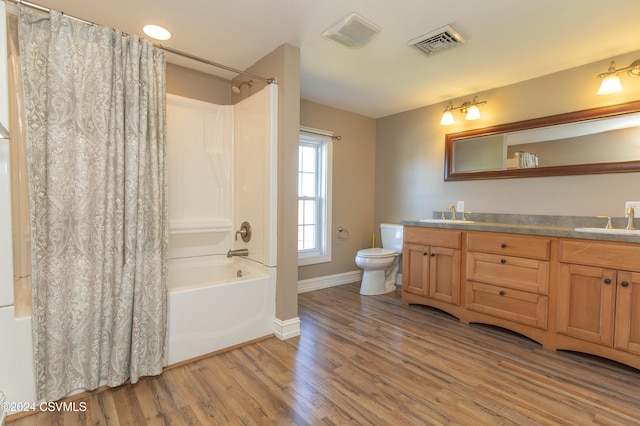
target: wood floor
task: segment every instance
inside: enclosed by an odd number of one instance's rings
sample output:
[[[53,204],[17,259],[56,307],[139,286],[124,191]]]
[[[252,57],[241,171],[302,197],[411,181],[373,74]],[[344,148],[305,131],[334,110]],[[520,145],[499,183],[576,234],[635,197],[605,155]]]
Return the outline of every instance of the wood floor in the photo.
[[[307,425],[412,425],[448,424],[461,425],[588,425],[640,424],[640,372],[608,361],[565,352],[551,352],[520,336],[485,326],[460,324],[456,319],[431,308],[401,305],[399,292],[381,296],[359,296],[358,283],[300,294],[299,312],[303,336],[284,342],[271,338],[165,371],[161,376],[145,379],[137,383],[87,395],[75,402],[86,402],[86,412],[42,413],[10,420],[10,425],[179,425]]]

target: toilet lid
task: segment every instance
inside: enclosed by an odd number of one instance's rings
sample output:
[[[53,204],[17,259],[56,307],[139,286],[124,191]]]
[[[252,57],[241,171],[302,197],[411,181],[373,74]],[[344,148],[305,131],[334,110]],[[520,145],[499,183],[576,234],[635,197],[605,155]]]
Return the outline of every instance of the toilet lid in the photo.
[[[358,250],[357,254],[358,256],[372,258],[386,257],[393,256],[397,254],[395,251],[389,249],[379,248],[371,248],[367,249]]]

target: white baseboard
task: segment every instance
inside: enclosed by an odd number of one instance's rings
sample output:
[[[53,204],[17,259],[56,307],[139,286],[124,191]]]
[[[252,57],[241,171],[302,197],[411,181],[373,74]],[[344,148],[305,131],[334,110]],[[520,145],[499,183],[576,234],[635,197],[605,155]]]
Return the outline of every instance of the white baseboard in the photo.
[[[287,339],[299,336],[301,333],[300,324],[300,320],[299,317],[297,317],[283,321],[277,318],[274,318],[274,325],[273,329],[275,336],[281,340],[287,340]]]
[[[362,277],[362,270],[350,272],[302,280],[298,281],[298,294],[330,287],[352,283],[361,281]],[[402,275],[400,272],[397,276],[395,284],[402,286]]]
[[[362,277],[362,271],[360,270],[321,277],[307,279],[298,281],[298,294],[302,293],[351,283],[361,281]]]

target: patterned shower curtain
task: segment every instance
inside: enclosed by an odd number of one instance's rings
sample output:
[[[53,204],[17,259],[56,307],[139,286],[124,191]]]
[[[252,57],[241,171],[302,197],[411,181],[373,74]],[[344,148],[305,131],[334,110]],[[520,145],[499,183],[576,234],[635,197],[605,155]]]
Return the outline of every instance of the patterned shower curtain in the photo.
[[[32,323],[37,397],[43,400],[56,400],[76,389],[94,389],[101,385],[118,386],[130,378],[133,384],[142,376],[160,374],[166,358],[167,322],[167,252],[168,240],[166,154],[165,57],[147,41],[104,27],[84,23],[54,11],[44,14],[20,6],[19,40],[23,74],[29,188],[33,298]]]

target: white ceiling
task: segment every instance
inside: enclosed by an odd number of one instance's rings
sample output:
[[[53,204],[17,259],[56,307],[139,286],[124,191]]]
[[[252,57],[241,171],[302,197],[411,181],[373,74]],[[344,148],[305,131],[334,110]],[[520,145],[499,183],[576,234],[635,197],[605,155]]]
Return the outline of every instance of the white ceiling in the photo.
[[[129,34],[142,34],[142,25],[152,23],[168,27],[174,37],[163,45],[239,69],[245,69],[282,44],[287,43],[299,47],[301,54],[301,94],[302,98],[377,118],[420,107],[445,101],[600,60],[604,61],[603,72],[610,60],[621,54],[640,49],[640,0],[393,0],[144,0],[34,0],[39,4],[103,25],[117,28]],[[354,12],[381,26],[383,31],[369,44],[360,48],[350,49],[322,37],[322,32]],[[448,24],[452,25],[467,41],[465,45],[429,57],[407,45],[407,41]],[[230,79],[236,75],[167,54],[167,60]],[[622,62],[618,67],[630,65]]]

